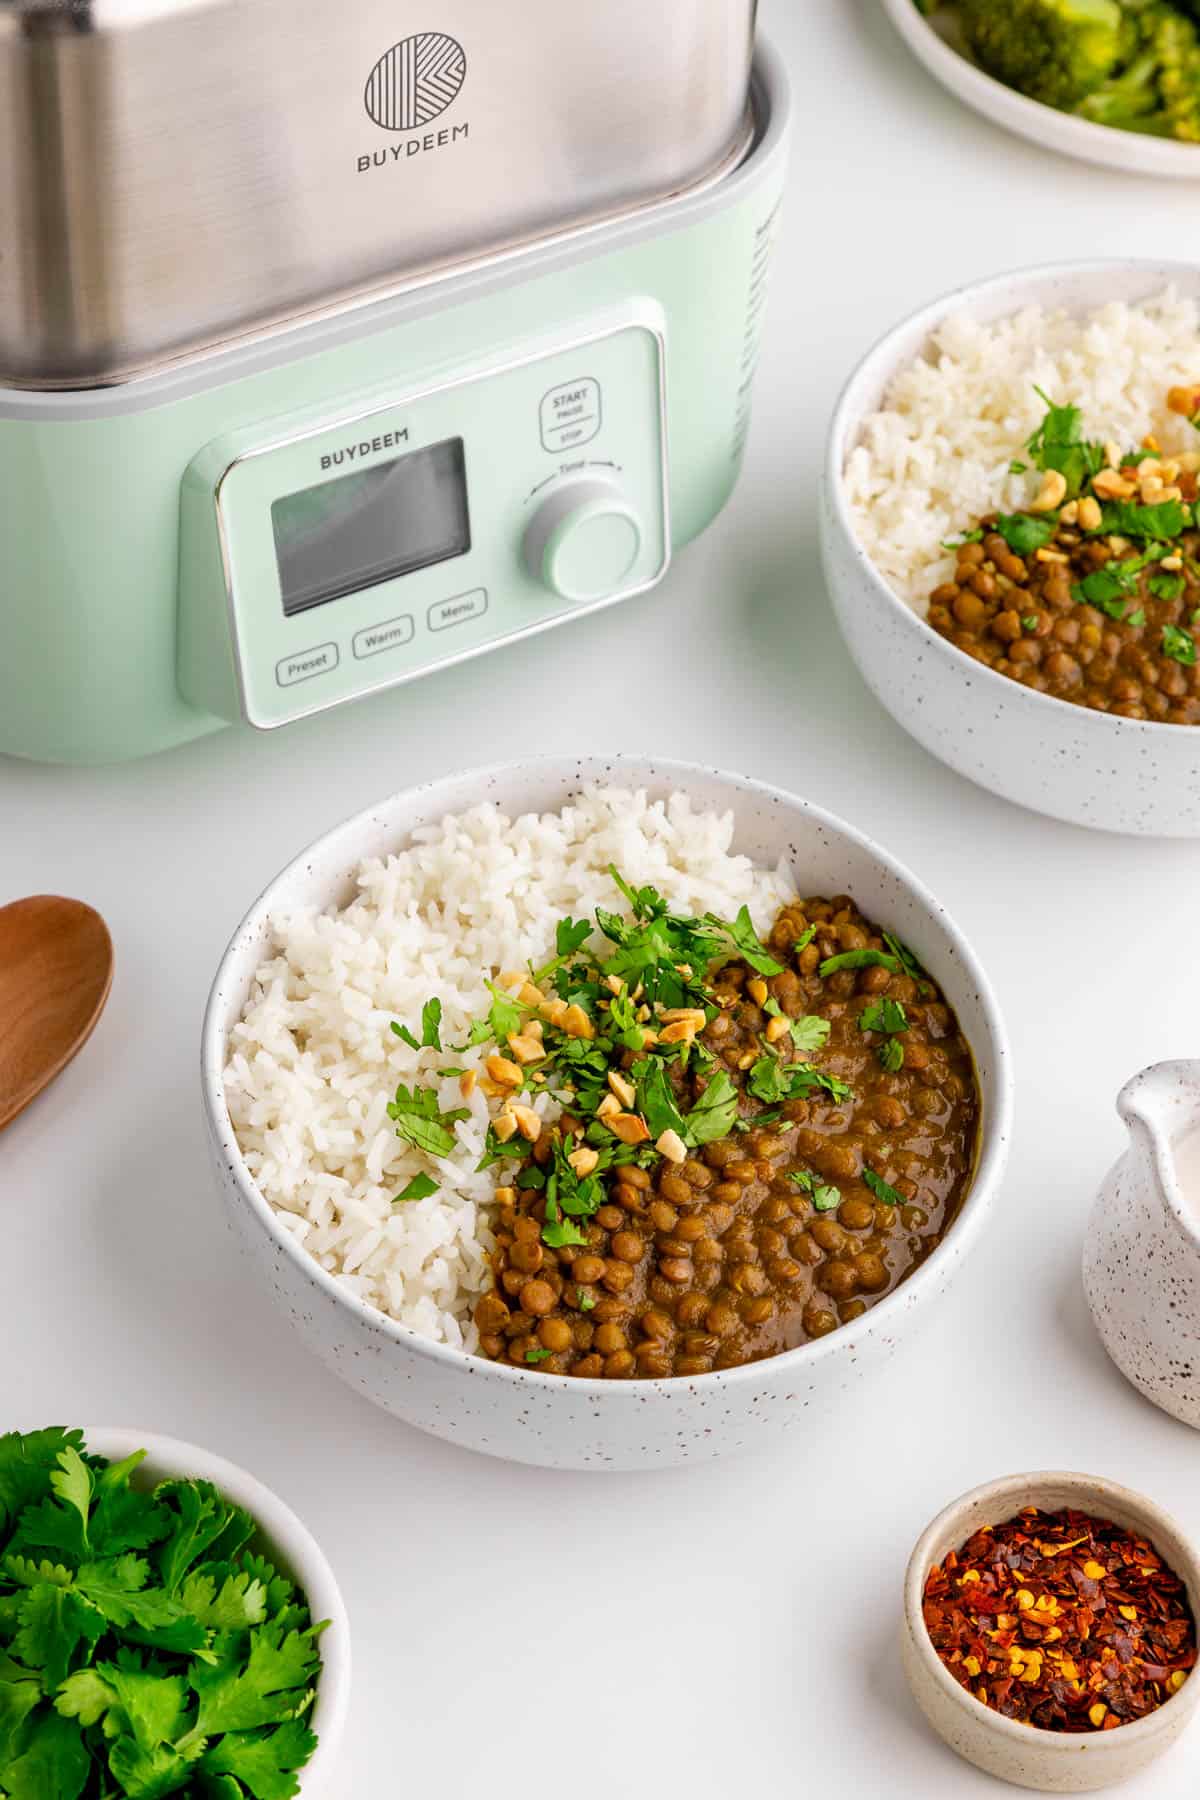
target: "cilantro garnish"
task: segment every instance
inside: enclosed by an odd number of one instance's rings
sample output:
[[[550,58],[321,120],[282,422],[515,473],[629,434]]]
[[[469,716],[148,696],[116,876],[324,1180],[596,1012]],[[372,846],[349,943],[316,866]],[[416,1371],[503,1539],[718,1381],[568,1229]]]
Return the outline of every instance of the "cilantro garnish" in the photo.
[[[1160,542],[1175,539],[1192,523],[1192,509],[1176,499],[1153,505],[1145,505],[1131,501],[1108,502],[1104,505],[1100,524],[1091,535],[1115,534],[1130,538],[1152,539]]]
[[[688,1127],[676,1104],[662,1059],[648,1058],[634,1064],[630,1072],[638,1096],[638,1109],[645,1121],[652,1137],[656,1139],[665,1131],[673,1130],[686,1140]]]
[[[765,976],[773,976],[783,973],[782,967],[766,950],[757,935],[747,906],[743,905],[733,923],[724,928],[741,958],[758,973]],[[709,922],[719,924],[710,914]]]
[[[896,1073],[903,1067],[905,1059],[904,1046],[898,1037],[888,1037],[877,1047],[877,1057],[882,1067],[889,1073]]]
[[[819,1183],[816,1177],[808,1170],[791,1172],[787,1178],[809,1196],[816,1211],[822,1213],[836,1209],[841,1201],[841,1192],[835,1185]]]
[[[858,1016],[859,1030],[894,1034],[910,1030],[910,1024],[902,1004],[890,999],[884,998],[870,1001]]]
[[[1012,460],[1009,465],[1009,475],[1017,475],[1026,473],[1029,465],[1022,461],[1018,460]]]
[[[1160,555],[1161,551],[1149,550],[1143,554],[1111,562],[1091,572],[1081,581],[1071,587],[1072,596],[1077,602],[1091,605],[1117,621],[1123,619],[1127,610],[1127,599],[1136,592],[1138,574]]]
[[[1056,528],[1056,522],[1050,518],[1019,513],[1012,515],[999,515],[996,521],[995,528],[1013,552],[1022,556],[1026,556],[1049,544]]]
[[[981,527],[977,527],[964,533],[961,537],[942,541],[942,547],[948,550],[957,549],[968,544],[982,541],[984,534]]]
[[[538,1347],[532,1347],[526,1351],[525,1360],[528,1364],[537,1364],[546,1360],[551,1356],[552,1352],[546,1348]]]
[[[874,1171],[868,1168],[863,1168],[862,1180],[876,1199],[890,1205],[901,1206],[905,1204],[903,1196]]]
[[[1127,615],[1124,622],[1133,627],[1144,627],[1146,620],[1146,616],[1143,608],[1139,607]]]
[[[805,1097],[824,1091],[838,1103],[852,1097],[852,1091],[847,1084],[807,1063],[784,1064],[772,1056],[764,1056],[752,1065],[747,1080],[747,1089],[753,1097],[760,1099],[768,1105],[786,1100]]]
[[[593,1310],[596,1304],[595,1297],[580,1287],[577,1291],[577,1305],[581,1311],[586,1312]]]
[[[87,1455],[79,1430],[54,1429],[0,1436],[0,1790],[18,1800],[68,1800],[101,1795],[145,1800],[185,1791],[232,1799],[281,1800],[300,1791],[296,1775],[317,1748],[308,1720],[321,1665],[316,1641],[326,1625],[313,1623],[304,1596],[266,1558],[248,1549],[256,1522],[207,1482],[180,1479],[135,1487],[140,1452],[115,1465]]]
[[[1149,577],[1148,588],[1151,595],[1158,599],[1169,602],[1177,601],[1183,594],[1185,586],[1184,576],[1179,572],[1164,571]]]
[[[795,1019],[788,1019],[789,1031],[796,1048],[806,1054],[814,1053],[823,1047],[829,1036],[831,1028],[830,1023],[817,1015],[805,1015]],[[766,1001],[764,1010],[770,1017],[787,1018],[777,1001],[772,997]]]
[[[1103,445],[1085,440],[1081,434],[1081,412],[1073,405],[1059,406],[1039,387],[1034,390],[1046,405],[1047,411],[1043,421],[1028,441],[1027,449],[1040,471],[1056,470],[1066,478],[1068,499],[1077,496],[1086,481],[1100,471],[1104,463]]]
[[[811,943],[816,934],[817,928],[816,924],[810,924],[801,935],[793,943],[792,948],[793,954],[797,955]]]
[[[709,1082],[686,1119],[686,1140],[695,1147],[729,1136],[738,1114],[738,1093],[725,1070],[719,1070]]]
[[[422,1200],[437,1192],[439,1188],[439,1183],[424,1173],[419,1173],[411,1179],[402,1192],[395,1196],[393,1204]]]
[[[900,973],[903,965],[899,955],[890,951],[886,952],[868,948],[861,948],[839,953],[825,959],[819,965],[819,975],[824,978],[842,969],[857,969],[876,966],[885,968],[892,973]]]
[[[570,1246],[581,1247],[587,1244],[586,1234],[568,1221],[553,1221],[543,1226],[542,1239],[550,1248],[561,1248]]]
[[[1195,665],[1197,659],[1197,652],[1195,640],[1189,633],[1176,626],[1168,624],[1163,627],[1162,646],[1163,655],[1185,666]]]
[[[1039,621],[1039,617],[1036,613],[1027,615],[1022,615],[1020,620],[1022,628],[1026,633],[1030,634],[1036,631]]]
[[[422,1011],[422,1035],[419,1041],[407,1026],[392,1022],[391,1031],[416,1051],[426,1047],[442,1050],[440,1031],[442,1012],[442,1002],[435,997],[426,1003]]]
[[[388,1116],[394,1121],[397,1135],[414,1147],[432,1156],[448,1156],[455,1150],[456,1140],[450,1128],[456,1121],[469,1117],[469,1109],[461,1108],[442,1114],[434,1089],[414,1086],[411,1091],[402,1083],[397,1087],[395,1100],[387,1106]]]

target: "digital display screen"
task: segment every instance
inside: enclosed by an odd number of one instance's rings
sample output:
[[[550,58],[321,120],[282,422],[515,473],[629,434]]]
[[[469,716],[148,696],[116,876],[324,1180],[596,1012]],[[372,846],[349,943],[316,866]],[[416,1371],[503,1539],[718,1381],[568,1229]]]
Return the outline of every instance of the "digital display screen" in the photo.
[[[454,438],[325,482],[274,501],[271,511],[284,614],[289,616],[469,552],[471,539],[463,438]]]

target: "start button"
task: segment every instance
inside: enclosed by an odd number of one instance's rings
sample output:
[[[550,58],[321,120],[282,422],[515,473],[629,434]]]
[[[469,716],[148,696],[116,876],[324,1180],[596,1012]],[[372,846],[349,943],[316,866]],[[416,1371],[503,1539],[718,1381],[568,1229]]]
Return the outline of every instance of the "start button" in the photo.
[[[601,389],[598,382],[590,377],[562,384],[550,391],[541,402],[540,419],[542,445],[548,452],[558,453],[575,448],[592,440],[599,432],[602,421]]]

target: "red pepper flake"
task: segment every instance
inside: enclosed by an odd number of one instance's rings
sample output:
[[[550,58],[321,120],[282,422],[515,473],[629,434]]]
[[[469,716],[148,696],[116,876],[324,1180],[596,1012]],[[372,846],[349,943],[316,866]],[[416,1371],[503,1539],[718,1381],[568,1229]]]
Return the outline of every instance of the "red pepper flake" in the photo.
[[[1111,1523],[1070,1509],[1051,1514],[1029,1507],[1005,1523],[982,1529],[931,1569],[925,1583],[922,1615],[931,1641],[947,1671],[975,1698],[1006,1717],[1046,1730],[1072,1732],[1112,1729],[1153,1712],[1180,1689],[1197,1662],[1197,1635],[1184,1584],[1145,1540]]]

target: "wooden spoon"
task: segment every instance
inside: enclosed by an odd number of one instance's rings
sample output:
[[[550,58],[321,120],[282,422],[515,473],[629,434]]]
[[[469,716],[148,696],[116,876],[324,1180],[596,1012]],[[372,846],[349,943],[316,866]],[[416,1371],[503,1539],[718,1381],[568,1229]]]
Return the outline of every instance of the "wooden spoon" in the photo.
[[[99,1019],[111,986],[114,953],[108,929],[98,913],[79,901],[53,896],[34,896],[0,907],[0,1130],[9,1124],[62,1070],[84,1045]]]

